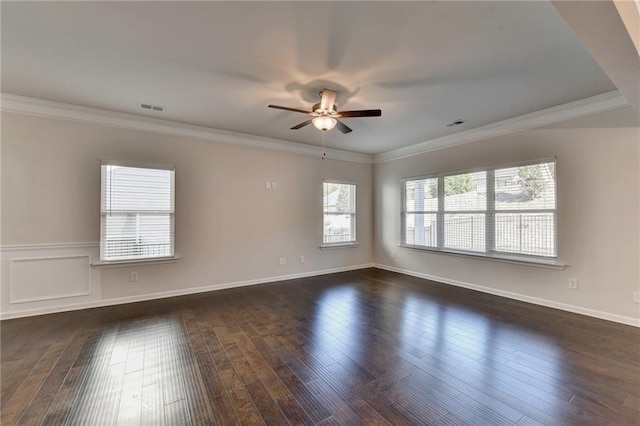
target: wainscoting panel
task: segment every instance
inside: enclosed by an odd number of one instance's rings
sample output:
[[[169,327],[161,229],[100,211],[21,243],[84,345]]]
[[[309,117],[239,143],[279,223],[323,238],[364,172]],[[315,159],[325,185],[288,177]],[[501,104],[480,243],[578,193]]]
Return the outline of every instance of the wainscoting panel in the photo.
[[[20,258],[11,260],[9,274],[10,296],[10,303],[23,303],[69,297],[85,296],[91,294],[91,272],[90,267],[91,255],[78,255],[76,256],[64,256],[33,258]]]
[[[100,300],[101,296],[100,281],[100,269],[90,267],[93,260],[97,260],[99,255],[99,246],[96,242],[85,244],[65,244],[18,246],[2,246],[2,304],[2,316],[31,311],[45,311],[54,306],[72,305]]]

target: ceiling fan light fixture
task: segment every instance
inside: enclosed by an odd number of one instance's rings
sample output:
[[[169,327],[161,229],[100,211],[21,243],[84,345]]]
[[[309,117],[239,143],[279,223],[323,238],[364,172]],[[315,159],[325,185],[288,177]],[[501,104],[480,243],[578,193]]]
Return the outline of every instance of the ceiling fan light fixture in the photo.
[[[320,92],[321,102],[314,104],[310,111],[302,109],[282,106],[271,104],[267,107],[276,109],[301,113],[312,117],[301,123],[292,127],[291,130],[298,130],[311,124],[318,129],[324,132],[336,128],[344,135],[353,131],[342,121],[337,118],[377,117],[382,116],[382,111],[378,109],[363,110],[339,111],[335,103],[336,97],[336,92],[329,89],[324,89]]]
[[[327,116],[320,116],[313,118],[312,123],[318,130],[325,131],[333,129],[337,125],[337,121],[335,118]]]

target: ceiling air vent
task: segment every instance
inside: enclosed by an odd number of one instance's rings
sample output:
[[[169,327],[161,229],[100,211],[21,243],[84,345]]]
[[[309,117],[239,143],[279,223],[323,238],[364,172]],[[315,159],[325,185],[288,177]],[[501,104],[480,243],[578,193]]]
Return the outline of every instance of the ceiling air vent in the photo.
[[[447,126],[445,127],[452,127],[460,125],[466,122],[467,121],[461,120],[457,120],[445,125]]]
[[[143,109],[155,111],[162,112],[166,109],[165,108],[164,106],[153,105],[145,103],[139,103],[138,106]]]

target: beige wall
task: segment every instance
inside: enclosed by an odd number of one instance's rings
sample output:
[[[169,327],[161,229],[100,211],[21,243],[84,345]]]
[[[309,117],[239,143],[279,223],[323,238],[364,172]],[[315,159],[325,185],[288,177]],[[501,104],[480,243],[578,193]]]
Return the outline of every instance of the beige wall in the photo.
[[[174,291],[204,286],[356,266],[372,262],[372,216],[372,165],[276,152],[113,128],[4,113],[2,117],[2,246],[95,242],[99,242],[100,161],[105,159],[155,164],[173,164],[176,169],[176,252],[181,258],[179,263],[119,268],[101,269],[101,300]],[[322,178],[357,182],[357,234],[360,246],[356,248],[319,250],[322,234]],[[24,309],[25,305],[7,305],[7,291],[3,291],[3,311]],[[140,281],[132,284],[128,278],[132,270],[140,271]],[[277,190],[265,189],[266,180],[277,182]],[[73,297],[53,302],[61,305],[74,302]],[[287,257],[287,266],[278,266],[279,257]],[[298,258],[305,255],[305,263],[299,263]]]
[[[633,291],[640,291],[639,210],[640,186],[640,142],[637,116],[629,108],[586,117],[546,128],[512,134],[374,165],[332,160],[91,125],[4,113],[2,117],[1,221],[3,247],[92,242],[99,241],[99,215],[100,161],[104,159],[149,163],[173,164],[176,168],[176,248],[181,260],[174,264],[100,269],[91,295],[10,305],[7,274],[3,270],[2,307],[3,314],[68,306],[130,300],[243,281],[258,282],[276,277],[317,272],[374,263],[412,273],[439,278],[446,282],[477,287],[487,291],[629,323],[639,323],[639,305],[632,302]],[[400,248],[400,178],[557,156],[558,188],[559,260],[569,266],[562,271],[472,259]],[[358,183],[358,249],[318,250],[321,234],[321,182],[324,177]],[[570,276],[579,279],[579,289],[573,292],[566,287]],[[140,282],[131,283],[128,276],[133,269],[140,272]],[[266,190],[265,181],[277,181],[278,190]],[[72,293],[83,286],[70,283],[65,291]],[[75,248],[61,249],[60,256],[73,255]],[[278,257],[287,257],[288,265],[278,266]],[[38,287],[26,289],[23,294],[37,294]],[[46,251],[37,251],[35,256],[48,257]],[[298,256],[305,255],[306,263],[299,264]],[[10,255],[28,257],[25,251]],[[3,248],[3,269],[7,265]]]
[[[639,130],[636,116],[630,107],[563,123],[549,128],[526,131],[431,152],[403,159],[377,164],[374,168],[374,256],[376,263],[415,273],[428,275],[470,286],[480,286],[485,290],[565,308],[634,323],[640,318],[639,305],[633,302],[633,291],[640,291],[639,264],[640,260],[639,243]],[[557,172],[559,261],[570,265],[562,271],[459,257],[450,255],[400,248],[400,178],[557,156]],[[569,290],[566,283],[571,276],[579,280],[579,290]]]

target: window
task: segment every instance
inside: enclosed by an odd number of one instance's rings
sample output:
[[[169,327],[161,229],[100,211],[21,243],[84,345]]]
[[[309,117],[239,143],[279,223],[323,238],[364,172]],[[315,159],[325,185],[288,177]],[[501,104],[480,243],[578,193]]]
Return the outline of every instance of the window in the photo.
[[[410,245],[414,245],[430,247],[437,247],[437,218],[438,206],[437,187],[438,181],[436,177],[429,179],[422,179],[405,182],[405,210],[403,223],[404,227],[403,232],[403,242]]]
[[[452,252],[466,252],[490,256],[513,255],[557,258],[556,229],[556,195],[555,160],[508,167],[499,167],[476,171],[405,180],[403,184],[402,245]]]
[[[334,245],[355,244],[356,240],[356,185],[347,183],[333,182],[325,181],[323,184],[323,245]]]
[[[448,249],[481,252],[485,250],[486,242],[485,228],[487,213],[486,186],[487,182],[486,171],[471,173],[467,173],[448,176],[444,176],[444,185],[443,228],[444,232],[443,247]]]
[[[499,169],[495,170],[496,179],[506,176],[512,177],[514,183],[509,186],[500,188],[496,187],[494,195],[495,203],[495,251],[500,252],[551,257],[557,257],[556,238],[556,198],[555,175],[555,162],[549,162]]]
[[[129,167],[112,164],[103,164],[101,176],[101,261],[139,260],[174,256],[174,170],[165,168]]]

